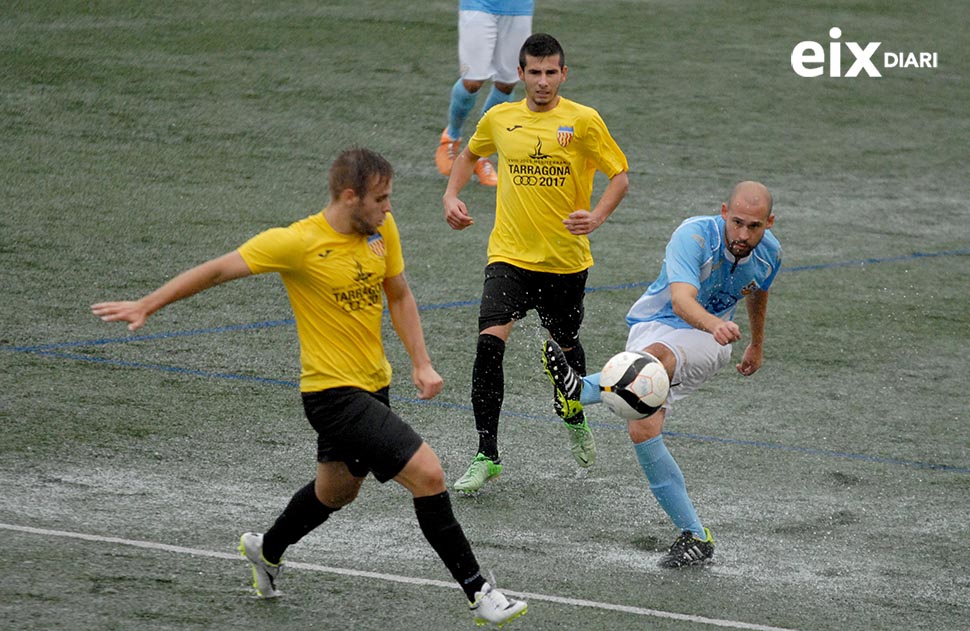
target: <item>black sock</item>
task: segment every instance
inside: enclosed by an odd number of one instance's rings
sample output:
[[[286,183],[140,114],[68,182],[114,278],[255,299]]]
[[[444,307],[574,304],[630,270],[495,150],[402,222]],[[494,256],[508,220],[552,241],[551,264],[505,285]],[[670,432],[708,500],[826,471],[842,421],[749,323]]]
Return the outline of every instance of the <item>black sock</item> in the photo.
[[[311,480],[308,484],[296,492],[286,507],[276,520],[272,527],[264,534],[263,543],[263,557],[270,563],[278,563],[287,547],[295,543],[324,522],[334,512],[339,509],[330,508],[319,501],[315,493],[315,481]]]
[[[585,352],[581,342],[577,339],[575,343],[570,350],[564,350],[563,352],[567,362],[580,376],[586,376],[587,372],[586,359]]]
[[[481,575],[479,566],[470,545],[453,513],[449,493],[445,491],[437,495],[414,498],[415,513],[420,527],[426,539],[444,563],[452,575],[465,592],[469,602],[474,601],[475,593],[480,590],[486,581]]]
[[[506,343],[501,339],[489,334],[479,334],[472,378],[472,392],[471,396],[476,425],[479,436],[479,452],[498,463],[497,434],[500,414],[504,396],[504,373],[502,365]]]

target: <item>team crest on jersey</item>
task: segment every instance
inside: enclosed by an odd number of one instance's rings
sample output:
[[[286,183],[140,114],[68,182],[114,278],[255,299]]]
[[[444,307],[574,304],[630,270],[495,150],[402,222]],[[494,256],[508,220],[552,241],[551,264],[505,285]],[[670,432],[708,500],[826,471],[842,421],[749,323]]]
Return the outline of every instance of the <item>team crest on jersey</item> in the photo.
[[[758,289],[758,285],[756,281],[752,280],[743,288],[741,290],[742,295],[746,296],[752,293]]]
[[[557,131],[557,139],[559,144],[564,148],[568,146],[572,140],[574,135],[574,128],[571,126],[560,126]]]
[[[370,250],[378,257],[384,257],[386,252],[385,247],[385,243],[381,234],[377,233],[368,237],[367,244]]]

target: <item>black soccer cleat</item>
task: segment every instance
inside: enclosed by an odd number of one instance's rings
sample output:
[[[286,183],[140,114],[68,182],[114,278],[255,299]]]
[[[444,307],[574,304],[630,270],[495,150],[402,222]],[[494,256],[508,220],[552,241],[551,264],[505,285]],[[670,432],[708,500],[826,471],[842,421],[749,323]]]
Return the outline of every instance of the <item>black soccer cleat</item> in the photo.
[[[586,418],[582,416],[583,408],[580,398],[583,383],[582,379],[568,363],[560,346],[554,340],[546,340],[543,346],[542,362],[547,376],[554,387],[554,408],[558,416],[568,423],[581,424]]]
[[[675,568],[713,563],[714,547],[714,541],[709,529],[704,528],[706,539],[702,540],[695,537],[691,531],[685,529],[670,547],[667,553],[659,560],[658,565],[664,568]]]

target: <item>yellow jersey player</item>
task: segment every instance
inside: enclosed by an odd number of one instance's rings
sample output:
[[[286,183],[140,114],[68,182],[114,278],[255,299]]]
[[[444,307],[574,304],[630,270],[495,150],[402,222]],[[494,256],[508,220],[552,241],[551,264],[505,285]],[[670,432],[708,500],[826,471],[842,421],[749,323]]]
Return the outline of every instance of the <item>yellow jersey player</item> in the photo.
[[[467,595],[476,622],[504,623],[526,612],[526,602],[509,599],[483,579],[469,543],[453,513],[439,458],[426,442],[389,407],[390,366],[380,340],[384,297],[393,323],[412,361],[412,378],[422,400],[438,395],[443,384],[427,352],[416,303],[406,280],[399,236],[391,211],[392,167],[381,155],[366,149],[352,148],[339,155],[330,168],[330,203],[323,211],[295,223],[258,234],[236,250],[189,269],[138,301],[96,303],[91,310],[104,321],[127,321],[131,331],[143,326],[149,316],[164,306],[224,282],[256,274],[275,272],[282,277],[295,317],[301,352],[301,395],[306,416],[318,435],[316,477],[296,492],[266,534],[247,532],[240,537],[239,550],[251,563],[255,590],[263,598],[278,597],[283,552],[355,499],[368,472],[381,482],[393,479],[412,493],[415,513],[423,534]]]
[[[550,336],[561,347],[571,367],[580,375],[586,374],[585,355],[578,333],[584,316],[583,302],[588,269],[593,263],[588,236],[610,216],[628,191],[628,162],[596,110],[559,96],[559,87],[566,81],[568,69],[561,44],[551,35],[540,33],[530,36],[520,50],[518,74],[526,89],[525,100],[493,106],[481,119],[473,136],[455,161],[443,199],[446,221],[455,231],[475,224],[466,204],[458,196],[470,178],[478,159],[497,152],[496,216],[488,247],[488,256],[479,317],[479,334],[472,378],[472,402],[479,439],[478,451],[466,473],[454,485],[462,493],[474,493],[502,471],[497,444],[497,430],[504,392],[503,357],[514,321],[522,318],[534,308]],[[569,400],[556,398],[557,412],[563,417],[570,439],[570,450],[581,468],[594,464],[595,443],[582,409],[569,409]],[[610,179],[595,207],[590,207],[595,171],[599,170]]]

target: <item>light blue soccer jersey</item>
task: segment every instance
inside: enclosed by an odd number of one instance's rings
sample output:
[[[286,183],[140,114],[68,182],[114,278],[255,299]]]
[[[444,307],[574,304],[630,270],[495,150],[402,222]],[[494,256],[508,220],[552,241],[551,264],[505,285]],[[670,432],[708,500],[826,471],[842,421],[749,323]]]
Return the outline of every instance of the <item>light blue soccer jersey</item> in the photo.
[[[478,11],[494,15],[513,16],[533,15],[534,9],[534,0],[460,0],[459,5],[459,11]]]
[[[766,230],[763,239],[747,257],[736,259],[726,248],[724,242],[724,220],[718,215],[693,217],[686,220],[675,230],[666,248],[665,257],[659,276],[629,310],[625,321],[631,326],[639,322],[659,321],[675,328],[692,328],[689,324],[674,313],[671,302],[670,282],[686,282],[698,288],[698,301],[708,312],[726,320],[733,319],[737,302],[756,289],[768,290],[781,266],[781,246],[770,230]]]

